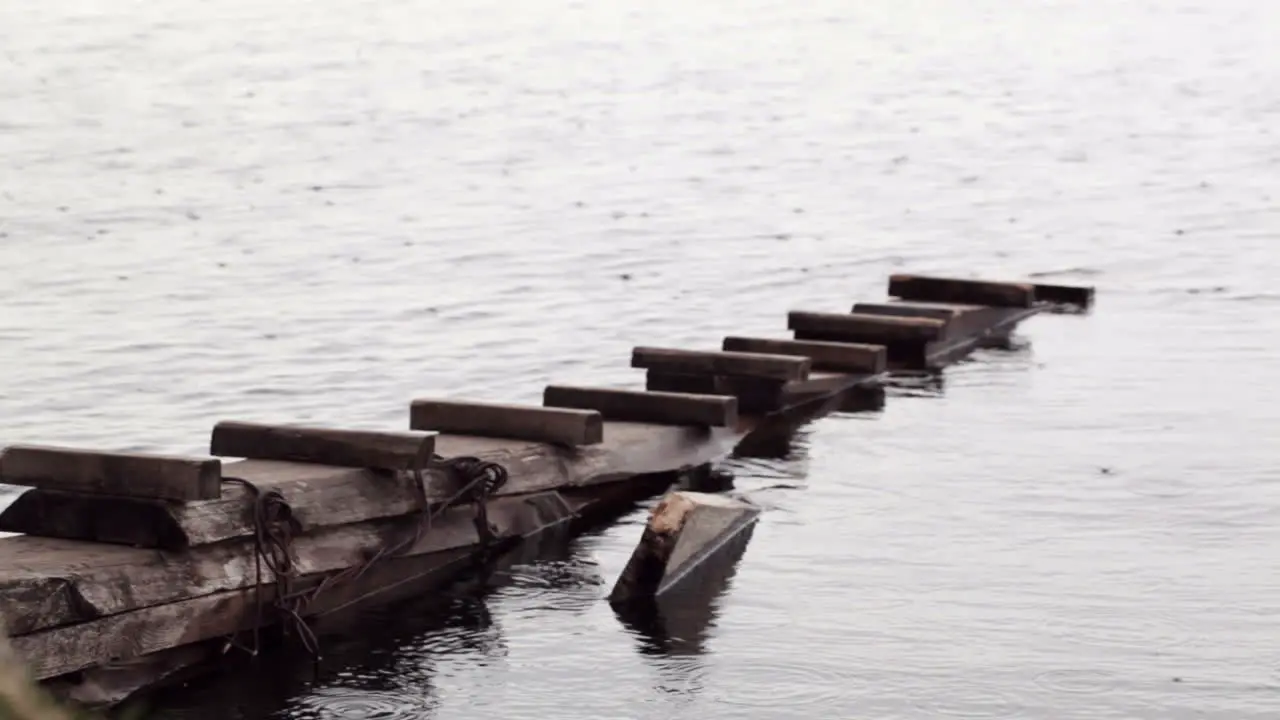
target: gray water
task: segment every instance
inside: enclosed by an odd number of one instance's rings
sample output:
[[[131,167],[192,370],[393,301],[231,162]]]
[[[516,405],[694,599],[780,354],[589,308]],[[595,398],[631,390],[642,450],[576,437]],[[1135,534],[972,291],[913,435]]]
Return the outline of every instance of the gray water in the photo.
[[[1271,383],[1280,367],[1280,131],[1280,5],[1262,0],[1007,1],[471,2],[10,2],[0,6],[0,441],[201,452],[217,419],[323,422],[358,427],[404,427],[410,398],[436,394],[535,402],[546,382],[639,383],[626,361],[632,344],[714,346],[724,334],[783,334],[786,309],[836,310],[883,297],[886,275],[903,270],[1097,285],[1100,305],[1091,317],[1039,317],[1023,326],[1020,350],[984,353],[946,373],[942,387],[892,392],[884,411],[826,418],[805,429],[786,460],[735,460],[739,489],[768,509],[705,637],[685,654],[654,651],[601,600],[637,539],[645,508],[544,562],[518,568],[496,592],[455,602],[456,618],[419,627],[414,617],[384,618],[379,634],[318,680],[245,701],[233,680],[177,702],[215,717],[546,717],[1220,719],[1280,718],[1279,412]]]

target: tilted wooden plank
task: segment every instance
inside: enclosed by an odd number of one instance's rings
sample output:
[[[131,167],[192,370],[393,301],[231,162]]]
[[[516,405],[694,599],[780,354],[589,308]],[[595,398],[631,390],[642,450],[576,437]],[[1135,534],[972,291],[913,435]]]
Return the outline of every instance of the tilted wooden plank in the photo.
[[[186,501],[217,499],[221,492],[221,462],[215,459],[84,450],[72,448],[28,445],[14,445],[0,451],[0,483],[79,493]]]
[[[808,357],[814,370],[836,372],[877,374],[885,371],[886,351],[884,346],[871,344],[812,341],[731,336],[724,339],[724,350],[794,355]]]
[[[808,340],[834,340],[847,339],[852,341],[879,344],[888,344],[905,342],[916,343],[937,340],[942,336],[946,323],[936,319],[850,314],[793,311],[788,314],[788,329],[795,332],[797,339]]]
[[[573,446],[599,444],[603,439],[603,420],[600,413],[590,410],[433,399],[419,399],[412,402],[410,426],[418,430],[433,430],[447,433],[488,437],[508,438]]]
[[[1006,307],[1031,307],[1035,300],[1035,290],[1032,284],[987,281],[902,274],[895,274],[889,280],[888,295],[906,300],[959,303]]]
[[[211,439],[211,454],[216,456],[309,463],[349,467],[365,467],[392,470],[402,470],[425,464],[430,460],[435,444],[435,433],[369,431],[225,421],[214,426]]]
[[[564,487],[578,487],[710,461],[730,452],[739,435],[734,428],[708,430],[698,427],[606,421],[604,443],[577,448],[515,440],[441,434],[436,440],[436,452],[446,457],[470,456],[501,464],[510,474],[499,495],[523,494]],[[253,535],[251,491],[239,484],[227,483],[221,499],[184,503],[112,496],[93,496],[38,489],[26,491],[0,512],[0,531],[153,548],[179,549]],[[422,499],[413,473],[261,460],[247,460],[227,463],[223,474],[250,481],[261,490],[282,493],[305,532],[324,527],[407,514],[422,508]],[[427,501],[435,504],[451,498],[458,490],[455,479],[441,468],[433,467],[426,473]]]
[[[673,373],[726,375],[787,380],[801,380],[808,376],[811,366],[807,357],[753,352],[711,351],[698,351],[636,346],[633,350],[631,367]]]
[[[544,404],[551,407],[567,407],[598,410],[606,419],[661,424],[720,427],[734,427],[737,423],[737,401],[731,397],[664,392],[655,392],[551,385],[544,390]]]

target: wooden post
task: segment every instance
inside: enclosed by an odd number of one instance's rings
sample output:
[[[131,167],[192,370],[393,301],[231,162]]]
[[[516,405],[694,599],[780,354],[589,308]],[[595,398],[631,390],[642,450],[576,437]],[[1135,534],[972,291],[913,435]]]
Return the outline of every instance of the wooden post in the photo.
[[[483,437],[508,438],[570,446],[594,445],[603,442],[603,421],[601,413],[592,410],[513,405],[480,402],[431,399],[419,399],[412,402],[410,424],[413,429]]]
[[[724,350],[775,354],[796,355],[810,358],[813,370],[855,374],[859,373],[878,374],[886,369],[886,352],[884,346],[867,344],[742,337],[731,336],[724,339]]]
[[[901,342],[918,343],[935,341],[941,337],[946,323],[938,319],[793,311],[788,314],[788,328],[795,332],[797,339],[835,341],[846,339],[853,341],[888,345]]]
[[[645,347],[635,347],[632,356],[632,367],[670,373],[724,375],[775,379],[784,381],[806,379],[810,370],[810,362],[806,357],[783,354],[771,354],[747,352],[728,352],[698,351]]]
[[[218,499],[221,493],[221,465],[220,460],[160,455],[106,452],[47,446],[15,445],[0,451],[0,483],[67,492],[184,501]]]
[[[888,295],[906,300],[970,304],[992,306],[1029,308],[1033,305],[1036,296],[1033,284],[997,282],[900,274],[890,276]]]
[[[223,421],[214,426],[211,441],[211,454],[216,456],[309,463],[346,467],[363,467],[390,470],[405,470],[428,463],[434,451],[435,433],[361,431],[299,426],[269,425],[230,421]]]
[[[736,399],[732,397],[665,392],[654,392],[552,385],[545,388],[544,404],[549,407],[561,407],[597,410],[605,419],[657,424],[732,427],[736,426],[738,412]]]
[[[687,580],[691,581],[709,566],[716,564],[720,553],[735,540],[744,535],[749,538],[761,509],[748,503],[723,496],[679,490],[670,494],[654,508],[640,542],[609,596],[611,605],[658,598]]]

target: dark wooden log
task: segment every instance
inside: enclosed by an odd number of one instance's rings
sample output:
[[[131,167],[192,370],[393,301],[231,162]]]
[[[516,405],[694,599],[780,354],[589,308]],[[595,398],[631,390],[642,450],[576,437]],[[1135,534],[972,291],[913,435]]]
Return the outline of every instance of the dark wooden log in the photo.
[[[603,439],[603,425],[601,413],[591,410],[513,405],[465,401],[421,399],[412,402],[410,426],[418,430],[432,430],[453,434],[503,438],[577,446],[599,444]]]
[[[1028,283],[1018,283],[998,282],[901,274],[890,276],[888,291],[889,296],[909,300],[994,306],[1027,308],[1032,306],[1036,298],[1034,286]]]
[[[1035,298],[1037,302],[1046,302],[1059,305],[1075,306],[1084,310],[1090,309],[1094,303],[1095,288],[1087,286],[1068,286],[1036,283],[1034,287]]]
[[[217,499],[221,491],[221,464],[219,460],[161,455],[107,452],[45,446],[15,445],[0,451],[0,483],[69,492],[184,501]]]
[[[737,424],[737,402],[733,397],[664,392],[633,391],[616,389],[561,386],[552,385],[544,390],[544,404],[551,407],[566,407],[597,410],[608,420],[692,426],[733,427]]]
[[[851,311],[856,314],[881,315],[900,317],[913,317],[930,318],[948,321],[964,313],[985,307],[976,305],[962,305],[946,303],[928,303],[908,301],[877,303],[860,302],[854,305]]]
[[[498,494],[515,495],[566,487],[586,486],[645,473],[659,472],[712,459],[730,451],[738,436],[734,428],[717,429],[710,433],[705,428],[623,422],[606,422],[604,443],[578,448],[506,439],[448,435],[437,436],[436,451],[445,457],[472,456],[504,465],[511,477]],[[181,503],[108,496],[92,496],[37,489],[26,491],[0,513],[0,531],[174,550],[253,535],[250,492],[238,484],[227,484],[220,500]],[[305,531],[420,511],[422,502],[413,473],[259,460],[226,463],[225,475],[249,481],[262,490],[281,492]],[[458,491],[454,478],[435,466],[427,472],[427,502],[441,503]]]
[[[787,381],[778,379],[701,374],[671,373],[651,370],[646,373],[646,390],[650,391],[729,396],[737,399],[739,413],[766,413],[783,408]]]
[[[761,509],[748,503],[721,495],[679,491],[670,494],[655,506],[639,543],[608,598],[612,605],[658,598],[684,582],[695,582],[701,572],[718,564],[720,551],[726,549],[734,538],[744,533],[750,534]]]
[[[240,629],[236,615],[250,608],[257,578],[252,542],[227,543],[172,555],[118,547],[86,548],[85,544],[42,538],[24,538],[13,544],[16,565],[0,571],[0,579],[43,573],[63,580],[82,596],[85,609],[96,613],[42,623],[39,631],[13,637],[14,650],[30,665],[38,678],[52,677],[86,668],[110,658],[124,659],[227,634]],[[364,563],[376,551],[411,537],[416,517],[328,529],[294,539],[295,568],[300,578],[317,578]],[[574,512],[557,492],[499,499],[490,503],[488,517],[498,540],[519,538],[571,519]],[[474,510],[467,505],[449,509],[397,557],[431,562],[431,557],[476,548],[480,540],[474,525]],[[222,600],[241,597],[225,615],[219,611]],[[85,550],[98,562],[75,571],[75,563],[85,563]],[[262,581],[274,581],[268,570]]]
[[[887,345],[904,342],[918,343],[936,340],[942,336],[946,323],[938,319],[793,311],[788,314],[788,329],[795,331],[797,339],[836,341],[845,339],[856,342]]]
[[[211,439],[211,454],[216,456],[309,463],[347,467],[364,467],[391,470],[407,470],[417,465],[426,466],[434,451],[436,434],[416,432],[385,432],[282,425],[270,425],[231,421],[223,421],[214,426]]]
[[[847,373],[860,373],[877,374],[885,371],[886,351],[883,345],[743,337],[731,336],[724,339],[724,350],[804,356],[810,359],[813,370]]]
[[[666,373],[703,374],[766,378],[786,381],[803,379],[808,376],[811,366],[807,357],[782,354],[769,354],[750,352],[729,352],[699,351],[646,347],[633,348],[631,367],[635,368],[660,371]]]

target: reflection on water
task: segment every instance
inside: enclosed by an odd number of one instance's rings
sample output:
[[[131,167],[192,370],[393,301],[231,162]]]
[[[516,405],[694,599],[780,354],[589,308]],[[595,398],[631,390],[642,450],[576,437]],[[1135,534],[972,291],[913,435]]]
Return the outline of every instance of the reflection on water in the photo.
[[[1277,101],[1272,60],[1280,5],[1252,0],[808,2],[378,2],[172,2],[0,4],[0,436],[3,440],[186,452],[205,450],[211,425],[222,418],[403,428],[411,397],[443,394],[535,403],[547,382],[643,385],[626,360],[634,344],[716,347],[725,334],[784,336],[787,310],[839,311],[883,296],[886,275],[900,270],[1097,284],[1098,308],[1091,317],[1039,316],[1026,324],[1012,350],[988,349],[939,376],[888,389],[881,409],[833,415],[731,462],[736,487],[767,508],[694,657],[642,652],[654,636],[622,624],[602,599],[637,541],[648,505],[542,561],[497,570],[495,588],[391,609],[348,637],[336,632],[322,664],[273,662],[171,699],[208,717],[791,717],[1247,720],[1275,718],[1280,480],[1276,474],[1280,411],[1267,395],[1280,366]]]

